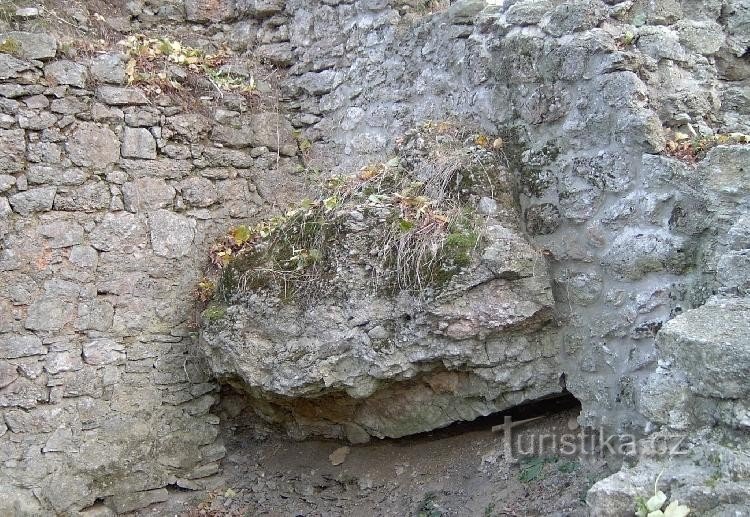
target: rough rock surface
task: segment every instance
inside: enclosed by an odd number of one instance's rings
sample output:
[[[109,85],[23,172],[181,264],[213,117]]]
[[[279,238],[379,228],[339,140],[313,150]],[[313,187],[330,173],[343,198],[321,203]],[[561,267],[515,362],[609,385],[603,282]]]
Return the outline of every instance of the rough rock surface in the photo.
[[[419,174],[436,169],[442,183],[457,183],[462,192],[475,190],[469,177],[480,167],[480,178],[490,176],[500,204],[493,202],[493,212],[477,220],[479,240],[472,263],[466,264],[443,286],[423,285],[417,292],[388,287],[395,295],[373,287],[376,276],[389,274],[378,270],[377,250],[387,244],[376,230],[388,224],[385,205],[346,203],[327,217],[343,217],[344,230],[324,245],[333,249],[322,260],[333,263],[332,292],[319,287],[305,298],[285,300],[264,291],[243,291],[229,297],[230,306],[212,306],[205,312],[200,344],[214,374],[256,397],[266,416],[286,425],[297,437],[311,432],[363,442],[368,436],[399,437],[490,414],[528,400],[561,393],[558,346],[541,329],[551,325],[554,303],[544,257],[525,240],[519,229],[512,197],[510,179],[498,155],[477,145],[446,151],[450,135],[440,134],[436,148],[424,144],[416,149],[408,143],[398,157],[410,167],[415,180],[432,181]],[[467,201],[470,207],[489,199],[476,194]],[[424,142],[429,136],[412,133],[407,142]],[[468,238],[464,233],[451,233],[453,237]],[[445,169],[455,175],[442,179]]]
[[[230,70],[250,75],[257,55],[281,66],[279,86],[259,79],[260,106],[235,93],[213,97],[201,114],[165,95],[150,96],[127,82],[122,46],[85,52],[45,30],[41,17],[0,18],[0,504],[0,514],[71,514],[100,500],[122,512],[162,499],[166,485],[189,485],[218,471],[224,447],[216,441],[218,417],[209,412],[218,391],[195,346],[192,296],[212,243],[232,225],[251,223],[306,196],[320,169],[354,170],[362,164],[390,159],[391,145],[404,130],[424,120],[452,118],[501,137],[522,218],[521,227],[548,263],[558,327],[548,349],[532,342],[521,348],[553,361],[566,374],[567,388],[583,402],[582,424],[650,432],[660,425],[688,431],[706,420],[746,433],[747,409],[741,399],[716,398],[715,386],[698,372],[673,368],[657,355],[656,335],[673,317],[704,304],[711,296],[740,297],[748,295],[748,146],[725,143],[690,161],[669,154],[668,139],[678,133],[699,138],[749,132],[748,8],[745,1],[516,1],[484,6],[479,2],[459,2],[444,11],[425,12],[415,0],[326,0],[312,9],[306,0],[98,2],[123,9],[101,22],[76,8],[57,10],[67,33],[80,26],[88,31],[77,40],[91,42],[95,27],[114,30],[148,32],[214,51],[226,42],[239,59]],[[417,408],[421,388],[433,401],[435,392],[416,376],[408,381]],[[695,342],[687,341],[694,355],[675,359],[682,367],[700,357]],[[738,495],[728,505],[746,505]]]

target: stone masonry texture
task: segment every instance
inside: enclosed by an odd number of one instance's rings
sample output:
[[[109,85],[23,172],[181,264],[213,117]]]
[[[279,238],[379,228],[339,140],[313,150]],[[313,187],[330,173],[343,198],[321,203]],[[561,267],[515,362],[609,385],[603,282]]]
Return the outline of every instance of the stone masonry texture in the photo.
[[[513,182],[520,227],[532,245],[546,256],[555,309],[554,360],[571,392],[583,403],[582,424],[648,433],[655,424],[648,380],[658,367],[656,335],[667,322],[714,297],[745,297],[749,291],[750,148],[742,145],[719,145],[694,165],[665,154],[668,134],[750,134],[750,10],[746,0],[686,0],[662,2],[581,0],[457,1],[436,13],[422,12],[416,0],[174,0],[127,2],[120,28],[126,32],[151,31],[207,48],[224,43],[249,64],[259,59],[278,67],[279,88],[273,103],[256,105],[237,94],[216,95],[208,110],[192,108],[165,95],[149,95],[127,83],[126,60],[118,46],[101,53],[73,53],[41,24],[20,30],[0,22],[0,72],[0,515],[67,515],[102,501],[120,514],[166,499],[168,486],[216,474],[224,453],[217,416],[211,413],[220,390],[198,347],[198,306],[193,293],[207,265],[209,247],[233,225],[253,222],[315,192],[316,171],[352,171],[366,163],[389,159],[399,134],[425,120],[450,120],[476,127],[501,141]],[[700,396],[716,396],[716,380],[687,372]],[[732,406],[724,420],[747,432],[746,407]],[[693,347],[676,359],[694,365],[698,354]],[[746,384],[730,388],[746,396]]]

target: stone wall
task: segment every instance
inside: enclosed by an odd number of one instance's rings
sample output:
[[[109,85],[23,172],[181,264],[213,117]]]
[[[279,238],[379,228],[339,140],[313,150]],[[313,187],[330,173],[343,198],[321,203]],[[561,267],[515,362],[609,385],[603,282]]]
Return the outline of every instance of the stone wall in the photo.
[[[210,103],[210,116],[193,112],[165,96],[149,97],[125,84],[125,60],[117,49],[89,57],[63,55],[62,46],[52,35],[6,31],[0,40],[17,42],[19,49],[0,55],[0,415],[0,513],[37,515],[44,512],[67,513],[103,500],[118,512],[126,512],[166,498],[166,485],[196,486],[190,481],[216,473],[225,450],[217,439],[219,419],[208,412],[217,399],[217,387],[192,349],[197,330],[195,289],[206,267],[209,246],[233,224],[287,203],[285,196],[300,198],[301,176],[290,174],[298,165],[289,126],[265,107],[250,110],[244,97],[229,94]]]
[[[451,118],[473,123],[505,138],[508,163],[516,176],[519,210],[532,241],[550,257],[561,325],[562,365],[571,391],[584,403],[583,423],[639,431],[649,428],[638,409],[639,385],[655,365],[654,338],[662,324],[679,313],[703,303],[709,294],[747,280],[733,278],[745,252],[727,252],[725,234],[747,207],[746,147],[721,145],[696,165],[666,157],[666,142],[677,132],[697,138],[750,130],[748,115],[747,6],[741,2],[671,2],[654,11],[648,2],[574,2],[538,1],[507,2],[502,6],[485,6],[484,2],[456,2],[449,9],[426,18],[384,2],[331,2],[311,12],[290,0],[290,43],[297,61],[290,69],[289,90],[299,99],[295,123],[311,123],[305,133],[339,165],[352,166],[389,151],[389,142],[407,126],[425,118]]]
[[[105,498],[121,513],[167,497],[163,487],[216,473],[223,446],[216,442],[218,419],[209,412],[218,392],[192,347],[196,333],[193,290],[204,269],[209,245],[232,224],[253,219],[302,196],[310,176],[302,174],[291,129],[297,127],[313,146],[303,159],[307,170],[347,169],[388,155],[399,132],[424,119],[456,119],[503,137],[510,170],[516,175],[519,212],[534,243],[550,257],[568,388],[584,403],[583,423],[648,430],[649,422],[638,410],[641,382],[655,367],[654,336],[666,319],[703,302],[712,292],[747,293],[747,252],[725,236],[746,233],[748,149],[738,145],[717,146],[695,167],[664,155],[667,129],[699,134],[749,132],[748,4],[741,0],[662,2],[524,1],[489,7],[479,1],[458,2],[437,14],[420,10],[421,1],[323,0],[313,6],[301,0],[129,2],[124,16],[110,21],[125,31],[159,30],[201,46],[226,42],[247,61],[263,59],[282,68],[281,102],[253,108],[234,95],[216,101],[210,116],[199,115],[164,97],[149,98],[125,85],[124,62],[118,50],[90,56],[65,54],[53,35],[2,31],[20,46],[0,56],[0,456],[4,512],[74,511]]]

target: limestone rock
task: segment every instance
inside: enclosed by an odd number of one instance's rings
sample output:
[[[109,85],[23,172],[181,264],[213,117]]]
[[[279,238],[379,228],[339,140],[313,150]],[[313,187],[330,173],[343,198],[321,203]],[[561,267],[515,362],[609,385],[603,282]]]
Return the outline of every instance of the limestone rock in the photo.
[[[63,60],[57,60],[46,65],[44,70],[46,78],[54,85],[68,85],[80,88],[85,88],[87,77],[87,68],[83,65],[71,61]]]
[[[171,207],[175,196],[175,190],[172,186],[167,184],[163,179],[146,177],[139,178],[132,182],[125,183],[122,188],[124,205],[125,209],[131,212],[137,212],[143,210],[151,210],[162,208]]]
[[[216,188],[211,181],[205,178],[197,177],[191,177],[181,182],[180,187],[181,193],[184,200],[188,206],[204,208],[210,206],[218,201],[218,193]]]
[[[14,211],[22,215],[28,215],[34,212],[46,212],[52,209],[56,193],[58,188],[52,187],[40,187],[17,193],[9,197],[9,201]]]
[[[50,247],[55,248],[61,248],[73,246],[77,244],[81,244],[83,240],[84,232],[83,228],[78,224],[74,222],[56,221],[40,226],[39,233],[47,238]]]
[[[253,145],[259,147],[266,147],[275,152],[285,146],[291,145],[297,146],[292,134],[292,127],[289,121],[282,115],[272,112],[264,112],[253,115],[252,119],[253,135]]]
[[[106,53],[106,54],[99,55],[92,59],[89,68],[91,76],[96,80],[103,83],[107,83],[119,85],[124,83],[126,79],[125,68],[123,61],[123,55]]]
[[[123,157],[147,159],[156,159],[156,143],[154,138],[147,128],[136,128],[126,127],[124,133],[121,151]]]
[[[310,298],[283,300],[285,286],[278,295],[271,289],[223,294],[230,306],[209,309],[204,317],[200,343],[214,374],[256,398],[259,405],[297,437],[309,432],[366,442],[367,436],[396,437],[421,432],[498,411],[520,401],[560,392],[559,373],[551,346],[540,333],[553,320],[551,286],[538,252],[520,234],[510,198],[498,197],[496,216],[484,216],[481,225],[482,247],[469,255],[461,256],[462,270],[442,287],[422,286],[422,291],[437,293],[424,299],[416,292],[394,288],[383,291],[371,287],[379,265],[371,258],[383,244],[376,235],[386,217],[377,207],[368,212],[355,204],[340,207],[342,234],[331,240],[326,263],[337,264],[328,293],[322,280]],[[507,192],[506,177],[496,155],[484,149],[465,149],[460,137],[446,138],[427,133],[420,138],[420,132],[410,133],[400,152],[400,163],[409,163],[410,170],[428,184],[435,171],[423,147],[435,146],[457,164],[452,173],[468,181],[475,160],[497,169],[497,191]],[[467,188],[476,204],[483,196],[483,183]],[[237,265],[227,269],[224,283],[234,274],[242,275],[242,258]],[[364,202],[379,202],[377,196]]]
[[[120,143],[112,130],[92,123],[81,123],[68,139],[67,148],[71,161],[77,165],[89,167],[104,168],[108,165],[117,161],[120,155]]]
[[[100,251],[121,251],[144,244],[146,240],[146,236],[145,227],[140,219],[136,216],[129,213],[107,213],[90,235],[90,243],[93,248]]]
[[[11,359],[36,355],[41,355],[46,354],[46,349],[42,344],[41,339],[33,335],[24,336],[4,335],[0,335],[0,343],[3,345],[0,348],[0,358]]]
[[[123,105],[144,105],[149,103],[148,98],[139,90],[134,88],[130,88],[110,86],[102,86],[97,89],[97,98],[101,100],[105,104],[118,106]]]
[[[750,319],[750,298],[714,298],[702,306],[670,320],[660,331],[657,342],[657,346],[661,354],[674,359],[676,367],[685,372],[691,388],[695,393],[705,396],[720,398],[742,398],[750,395],[750,385],[746,382],[750,371],[750,328],[747,324]]]
[[[5,40],[9,39],[18,43],[20,49],[19,56],[26,59],[43,60],[55,57],[57,50],[57,40],[49,34],[44,33],[16,32],[0,33],[0,40]]]
[[[25,323],[25,327],[30,330],[49,331],[55,331],[59,330],[74,319],[73,305],[66,300],[54,297],[39,298],[29,308],[28,315]]]
[[[17,129],[13,130],[0,130],[0,173],[13,173],[21,171],[23,167],[24,154],[26,150],[25,133],[22,129]]]
[[[176,258],[186,255],[191,249],[195,235],[196,221],[163,209],[154,211],[149,214],[149,223],[151,239],[151,243],[155,254],[170,258]]]
[[[122,344],[116,342],[110,339],[98,339],[83,345],[83,358],[86,363],[98,366],[107,364],[124,362],[125,358],[124,348]]]

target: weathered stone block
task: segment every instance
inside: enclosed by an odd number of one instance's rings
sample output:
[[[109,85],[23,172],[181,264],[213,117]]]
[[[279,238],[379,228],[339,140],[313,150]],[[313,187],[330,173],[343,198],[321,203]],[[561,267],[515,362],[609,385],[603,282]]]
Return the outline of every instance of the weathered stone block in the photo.
[[[122,251],[143,245],[147,242],[145,227],[140,218],[132,214],[125,212],[118,213],[109,213],[105,215],[103,219],[91,233],[89,237],[89,244],[99,251]]]
[[[66,145],[69,157],[76,165],[103,169],[120,158],[120,144],[118,138],[109,128],[101,127],[92,123],[80,123],[68,139]]]
[[[9,199],[10,204],[15,212],[25,216],[35,212],[43,212],[52,210],[57,190],[57,187],[42,187],[32,189],[12,195]]]
[[[111,54],[107,53],[95,57],[90,61],[89,69],[92,76],[96,81],[104,83],[117,84],[117,85],[124,84],[126,78],[125,71],[125,67],[123,61],[123,56],[119,54]]]
[[[106,104],[118,106],[123,105],[144,105],[149,103],[148,98],[139,90],[135,88],[130,88],[110,86],[102,86],[97,89],[97,98]]]
[[[47,354],[46,348],[42,344],[41,339],[33,335],[22,336],[10,335],[0,335],[0,358],[9,359],[39,355]]]
[[[53,297],[44,297],[36,301],[29,307],[25,327],[30,330],[49,331],[56,331],[62,329],[67,323],[72,322],[75,317],[75,309],[73,304],[64,299]]]
[[[684,372],[692,391],[700,395],[724,399],[747,398],[750,394],[750,383],[746,382],[750,375],[750,298],[713,298],[704,305],[679,316],[666,323],[659,333],[657,340],[657,348],[664,356],[673,358],[677,368]]]
[[[61,85],[68,85],[80,88],[85,88],[87,80],[87,70],[85,66],[75,62],[66,60],[58,60],[50,63],[45,66],[44,70],[46,78],[50,82],[52,86]]]
[[[57,41],[52,35],[45,33],[15,32],[0,33],[0,40],[10,40],[18,43],[19,49],[19,57],[36,60],[43,60],[55,57],[57,49]]]
[[[109,207],[111,198],[109,187],[106,182],[100,181],[94,181],[66,191],[58,191],[54,203],[54,209],[64,211],[77,211],[90,212],[104,209]]]
[[[204,208],[210,206],[218,201],[218,193],[212,182],[206,178],[198,177],[191,177],[180,182],[179,186],[183,199],[188,206]]]
[[[86,363],[97,366],[115,363],[123,363],[126,358],[123,345],[111,339],[98,339],[83,345],[83,358]]]
[[[80,225],[74,222],[62,221],[54,221],[40,226],[38,230],[40,234],[48,239],[48,245],[52,248],[62,248],[72,246],[83,243],[84,230]]]
[[[127,158],[156,159],[156,143],[154,138],[148,129],[142,128],[136,128],[126,127],[123,136],[123,141],[121,149],[122,156]]]
[[[175,189],[164,180],[157,178],[146,177],[139,178],[132,182],[125,183],[122,188],[123,197],[123,201],[125,209],[131,212],[137,212],[143,210],[151,210],[162,208],[171,207],[175,196]]]
[[[196,225],[196,221],[183,216],[163,209],[149,213],[149,222],[151,241],[154,252],[158,255],[170,258],[177,258],[186,255],[191,249],[195,237]]]
[[[25,131],[21,129],[7,130],[0,129],[0,173],[14,173],[23,170],[26,148]]]

